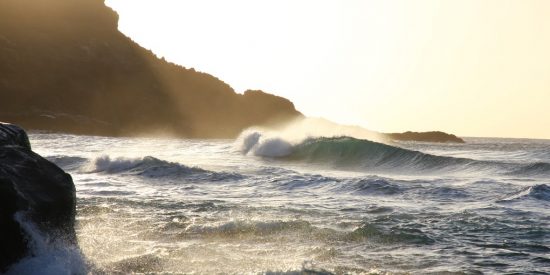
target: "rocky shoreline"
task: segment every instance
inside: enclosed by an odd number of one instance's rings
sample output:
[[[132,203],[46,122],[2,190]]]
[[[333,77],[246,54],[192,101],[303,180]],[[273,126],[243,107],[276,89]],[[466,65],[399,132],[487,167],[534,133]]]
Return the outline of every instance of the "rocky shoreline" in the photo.
[[[23,258],[35,256],[33,232],[29,232],[29,226],[48,236],[48,242],[64,243],[68,245],[76,245],[76,236],[74,227],[76,210],[76,196],[75,187],[70,175],[54,164],[32,151],[28,137],[25,131],[21,128],[12,124],[0,123],[0,244],[0,273],[6,272],[9,267]]]

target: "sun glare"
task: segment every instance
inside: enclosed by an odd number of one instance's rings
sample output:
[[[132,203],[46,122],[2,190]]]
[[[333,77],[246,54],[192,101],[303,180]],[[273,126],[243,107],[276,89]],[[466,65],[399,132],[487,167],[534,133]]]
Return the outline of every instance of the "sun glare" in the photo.
[[[532,121],[550,122],[545,102],[550,102],[550,84],[545,76],[550,74],[550,55],[545,49],[550,48],[549,26],[543,19],[549,17],[550,3],[530,0],[528,5],[515,1],[462,1],[458,2],[408,1],[217,1],[184,1],[108,0],[107,4],[120,13],[119,29],[145,47],[173,62],[215,75],[242,93],[246,89],[261,89],[290,99],[305,115],[322,116],[343,123],[356,124],[380,131],[425,130],[443,130],[463,135],[480,136],[526,136],[550,138],[550,132]]]

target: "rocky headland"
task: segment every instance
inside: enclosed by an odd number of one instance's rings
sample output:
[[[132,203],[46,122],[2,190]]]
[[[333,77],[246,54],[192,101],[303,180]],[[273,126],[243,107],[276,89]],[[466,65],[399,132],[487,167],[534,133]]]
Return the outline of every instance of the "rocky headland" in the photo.
[[[0,4],[0,120],[18,124],[28,129],[38,129],[83,134],[118,136],[164,133],[182,137],[205,138],[234,138],[244,129],[253,125],[266,125],[301,116],[289,100],[257,90],[251,90],[239,95],[228,85],[214,76],[168,62],[140,46],[118,31],[118,15],[100,0],[2,0]]]
[[[0,120],[18,124],[28,129],[91,135],[120,136],[151,135],[161,134],[187,138],[235,138],[245,129],[254,126],[271,126],[278,125],[303,117],[290,100],[257,90],[249,90],[241,94],[235,92],[230,86],[214,76],[169,62],[137,44],[118,30],[118,14],[104,4],[104,0],[2,0],[0,4]],[[444,142],[464,142],[457,137],[439,132],[417,133],[408,132],[397,134],[387,134],[390,139]]]
[[[400,141],[408,141],[429,142],[454,143],[466,143],[463,139],[454,135],[439,131],[421,132],[414,132],[409,131],[402,133],[394,133],[386,134],[391,140]]]

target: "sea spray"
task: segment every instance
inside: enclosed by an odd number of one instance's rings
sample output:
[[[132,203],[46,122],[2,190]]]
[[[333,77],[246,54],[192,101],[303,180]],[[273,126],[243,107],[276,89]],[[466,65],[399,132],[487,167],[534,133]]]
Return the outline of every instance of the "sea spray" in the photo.
[[[27,241],[31,251],[31,255],[29,255],[18,262],[11,266],[7,273],[11,275],[32,274],[50,275],[67,274],[86,274],[89,268],[78,246],[68,241],[62,236],[51,236],[42,231],[33,223],[27,219],[24,212],[19,212],[15,214],[15,219],[27,235]]]
[[[391,142],[386,135],[357,126],[345,125],[340,124],[321,118],[301,117],[288,122],[281,124],[276,127],[266,128],[253,128],[258,131],[272,135],[275,135],[289,141],[297,141],[309,138],[347,136],[359,139],[364,139],[384,143],[391,143]]]
[[[246,132],[238,138],[240,145],[242,153],[246,155],[247,154],[252,154],[256,156],[267,157],[283,157],[287,156],[291,154],[293,145],[289,142],[279,137],[270,137],[255,131]]]

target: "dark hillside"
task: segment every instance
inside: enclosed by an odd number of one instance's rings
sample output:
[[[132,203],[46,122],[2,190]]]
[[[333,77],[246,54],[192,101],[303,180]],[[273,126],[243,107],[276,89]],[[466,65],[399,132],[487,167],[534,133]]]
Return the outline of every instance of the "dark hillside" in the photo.
[[[99,0],[1,0],[0,5],[0,120],[16,123],[28,128],[103,135],[129,135],[164,131],[187,137],[234,137],[243,129],[249,126],[281,121],[301,115],[288,100],[258,91],[249,91],[242,95],[236,94],[230,86],[213,76],[182,67],[158,58],[151,52],[142,48],[117,30],[118,15]]]

